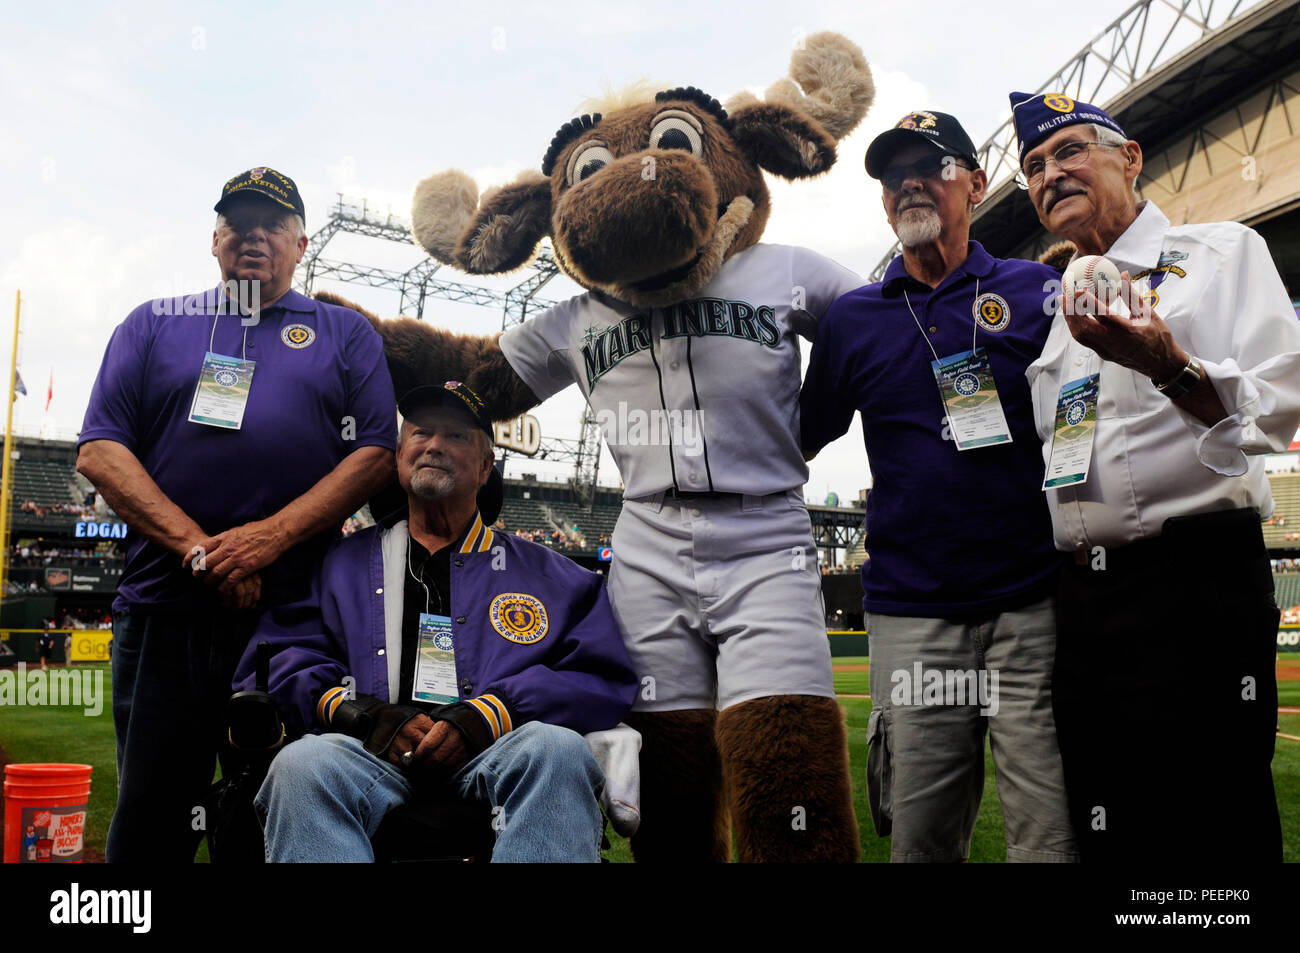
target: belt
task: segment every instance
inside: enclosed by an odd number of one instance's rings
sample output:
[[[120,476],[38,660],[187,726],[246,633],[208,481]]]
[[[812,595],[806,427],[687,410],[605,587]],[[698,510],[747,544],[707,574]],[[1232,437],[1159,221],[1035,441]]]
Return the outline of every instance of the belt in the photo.
[[[671,487],[664,491],[664,499],[682,501],[707,500],[731,500],[740,499],[746,496],[754,497],[756,495],[717,491],[704,491],[700,492],[684,491]]]
[[[1104,558],[1105,569],[1122,572],[1134,567],[1148,567],[1155,563],[1177,563],[1185,560],[1202,564],[1209,558],[1244,558],[1267,557],[1258,511],[1252,508],[1240,508],[1166,519],[1160,535],[1122,545],[1084,548],[1065,554],[1067,565],[1091,569],[1094,560]]]

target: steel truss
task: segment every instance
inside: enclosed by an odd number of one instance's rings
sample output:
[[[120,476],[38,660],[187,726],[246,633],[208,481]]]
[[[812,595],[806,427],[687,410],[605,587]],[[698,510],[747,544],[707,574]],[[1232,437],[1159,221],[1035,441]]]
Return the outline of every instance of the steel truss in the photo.
[[[1211,34],[1268,0],[1142,0],[1130,7],[1033,92],[1056,92],[1107,108],[1128,89],[1209,38]],[[989,178],[989,196],[1013,178],[1019,168],[1018,147],[1013,121],[1009,117],[977,151],[979,161]],[[901,245],[896,242],[870,273],[869,282],[880,281],[889,262],[901,251]]]
[[[423,320],[425,304],[430,298],[502,309],[502,330],[523,323],[531,314],[555,304],[537,293],[559,272],[549,249],[544,247],[526,268],[522,282],[504,291],[435,277],[441,264],[427,257],[405,271],[323,258],[321,254],[334,236],[344,233],[414,246],[410,223],[389,213],[382,217],[368,209],[366,201],[350,202],[340,193],[327,221],[312,237],[298,273],[297,288],[309,296],[316,281],[322,278],[400,292],[399,313]],[[536,458],[574,462],[574,473],[570,482],[583,505],[589,508],[594,499],[600,459],[601,437],[597,422],[589,407],[583,415],[579,440],[543,438]]]

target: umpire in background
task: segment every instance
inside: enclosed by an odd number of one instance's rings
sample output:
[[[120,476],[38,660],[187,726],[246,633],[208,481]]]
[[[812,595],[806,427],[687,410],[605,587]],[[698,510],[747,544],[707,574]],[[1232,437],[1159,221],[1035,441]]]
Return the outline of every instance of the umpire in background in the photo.
[[[1262,237],[1236,222],[1173,225],[1154,203],[1134,194],[1143,152],[1104,111],[1060,94],[1011,94],[1024,185],[1046,231],[1073,241],[1078,255],[1103,254],[1122,272],[1121,304],[1099,302],[1088,291],[1066,297],[1040,357],[1027,372],[1048,468],[1048,501],[1057,548],[1067,554],[1058,599],[1059,627],[1054,704],[1072,818],[1084,861],[1280,861],[1281,834],[1271,772],[1277,709],[1275,662],[1278,609],[1260,524],[1274,509],[1261,455],[1285,449],[1300,422],[1300,324]],[[1086,438],[1088,413],[1096,414],[1089,448]]]
[[[314,301],[291,290],[292,275],[306,248],[304,205],[293,181],[270,168],[256,168],[228,180],[220,194],[212,246],[223,284],[205,293],[144,303],[113,332],[91,395],[80,438],[78,467],[129,526],[126,560],[114,606],[113,709],[117,742],[118,800],[107,841],[107,860],[191,861],[205,825],[199,807],[212,780],[233,672],[261,609],[304,594],[325,541],[394,471],[394,395],[379,336],[355,311]]]

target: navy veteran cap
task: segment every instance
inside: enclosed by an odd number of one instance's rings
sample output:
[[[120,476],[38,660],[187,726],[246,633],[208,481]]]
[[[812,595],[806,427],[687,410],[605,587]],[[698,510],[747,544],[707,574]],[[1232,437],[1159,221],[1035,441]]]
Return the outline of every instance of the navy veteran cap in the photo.
[[[483,402],[476,393],[463,383],[458,381],[448,381],[441,386],[431,385],[423,385],[412,389],[397,402],[398,410],[405,418],[421,408],[434,407],[453,407],[467,412],[473,419],[475,424],[490,437],[494,437],[494,431]]]
[[[869,146],[865,158],[866,170],[871,177],[879,179],[893,154],[899,147],[911,142],[926,142],[943,152],[966,161],[972,169],[979,167],[972,141],[959,122],[949,114],[932,111],[915,111],[904,116],[895,126],[876,137]]]
[[[1075,100],[1061,93],[1048,93],[1030,94],[1012,91],[1010,98],[1013,111],[1013,119],[1019,143],[1019,158],[1023,162],[1025,154],[1062,127],[1077,123],[1096,123],[1109,128],[1128,138],[1119,124],[1103,110],[1095,106]]]
[[[233,196],[239,194],[259,194],[271,199],[280,205],[296,213],[305,220],[305,212],[304,205],[296,185],[291,179],[272,169],[265,167],[257,167],[239,174],[227,181],[223,187],[221,197],[214,207],[214,211],[220,213],[228,200]]]

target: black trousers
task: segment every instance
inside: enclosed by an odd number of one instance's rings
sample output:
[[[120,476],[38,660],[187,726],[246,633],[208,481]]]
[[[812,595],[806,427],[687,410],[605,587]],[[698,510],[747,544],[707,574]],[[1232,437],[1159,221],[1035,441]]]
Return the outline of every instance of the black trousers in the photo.
[[[1089,556],[1082,566],[1070,556],[1061,574],[1058,596],[1058,641],[1054,680],[1054,709],[1073,826],[1084,862],[1280,862],[1282,855],[1281,830],[1271,771],[1277,718],[1276,635],[1279,618],[1268,557],[1255,510],[1235,510],[1167,521],[1160,537]]]
[[[117,744],[118,786],[117,804],[107,837],[106,858],[109,862],[191,863],[208,821],[204,811],[195,811],[205,803],[226,734],[226,715],[234,671],[259,617],[256,611],[214,610],[190,613],[120,613],[114,621],[113,682],[113,712]]]

